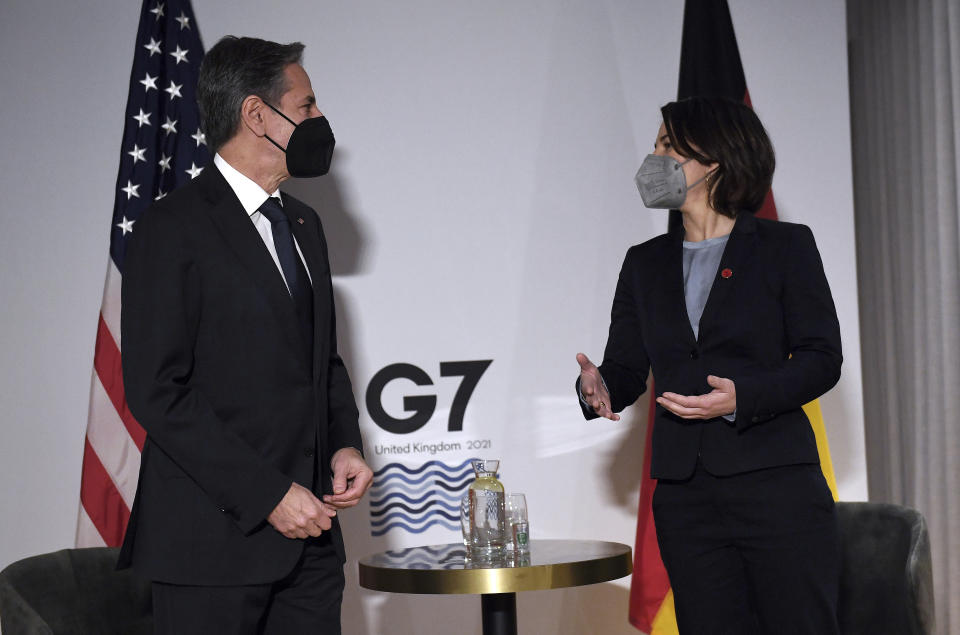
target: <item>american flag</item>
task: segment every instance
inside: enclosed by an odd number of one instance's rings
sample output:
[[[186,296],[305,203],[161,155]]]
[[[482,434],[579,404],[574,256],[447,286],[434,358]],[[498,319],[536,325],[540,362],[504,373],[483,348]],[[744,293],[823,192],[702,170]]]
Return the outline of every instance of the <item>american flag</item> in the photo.
[[[199,174],[210,159],[194,96],[203,49],[189,0],[143,0],[134,54],[111,227],[110,252],[96,341],[87,430],[84,448],[79,513],[76,537],[77,546],[118,546],[122,541],[136,489],[141,453],[146,435],[127,407],[122,379],[120,330],[121,286],[127,240],[136,230],[136,222],[154,199],[158,199]]]

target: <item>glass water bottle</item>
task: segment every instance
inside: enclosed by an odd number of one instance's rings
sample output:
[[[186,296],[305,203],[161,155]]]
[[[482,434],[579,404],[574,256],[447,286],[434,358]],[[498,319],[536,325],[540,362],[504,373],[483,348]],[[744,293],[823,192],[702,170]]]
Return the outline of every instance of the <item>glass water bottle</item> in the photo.
[[[499,466],[499,460],[486,460],[476,459],[471,462],[476,476],[475,480],[469,487],[471,534],[470,557],[477,559],[489,559],[502,555],[505,542],[505,503],[503,486],[495,477]]]

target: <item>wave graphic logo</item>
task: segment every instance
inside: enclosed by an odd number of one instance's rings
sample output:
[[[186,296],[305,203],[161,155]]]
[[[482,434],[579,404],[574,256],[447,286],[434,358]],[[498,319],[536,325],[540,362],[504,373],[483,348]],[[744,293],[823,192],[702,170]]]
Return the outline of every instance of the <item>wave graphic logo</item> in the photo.
[[[471,463],[472,459],[468,459],[459,464],[454,465],[435,460],[429,461],[414,469],[398,463],[389,463],[374,473],[374,483],[370,491],[371,535],[380,537],[393,529],[398,529],[414,534],[419,534],[436,525],[455,531],[460,532],[460,501],[468,486],[475,479]]]

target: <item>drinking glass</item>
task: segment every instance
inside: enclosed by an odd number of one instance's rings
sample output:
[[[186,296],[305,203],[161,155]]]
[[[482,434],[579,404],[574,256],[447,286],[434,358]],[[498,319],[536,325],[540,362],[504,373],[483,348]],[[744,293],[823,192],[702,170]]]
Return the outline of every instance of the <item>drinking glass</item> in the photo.
[[[525,495],[521,493],[512,493],[507,495],[505,503],[506,510],[507,530],[508,548],[526,550],[527,544],[527,539],[528,517]],[[518,533],[523,535],[518,538]]]

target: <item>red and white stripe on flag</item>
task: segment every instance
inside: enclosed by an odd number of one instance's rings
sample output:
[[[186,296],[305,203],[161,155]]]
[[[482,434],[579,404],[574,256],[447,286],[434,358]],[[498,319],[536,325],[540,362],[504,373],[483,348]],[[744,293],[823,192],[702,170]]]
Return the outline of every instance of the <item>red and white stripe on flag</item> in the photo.
[[[112,261],[108,265],[103,301],[97,332],[87,429],[84,451],[80,499],[81,504],[76,541],[78,546],[120,545],[135,494],[142,447],[146,434],[135,420],[127,407],[124,395],[119,341],[120,309],[120,275]]]

